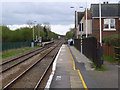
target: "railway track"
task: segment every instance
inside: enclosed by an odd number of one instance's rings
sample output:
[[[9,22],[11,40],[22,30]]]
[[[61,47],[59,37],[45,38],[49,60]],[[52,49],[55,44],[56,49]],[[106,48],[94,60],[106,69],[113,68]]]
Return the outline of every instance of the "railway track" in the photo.
[[[52,62],[53,62],[56,55],[59,49],[62,44],[60,41],[59,43],[54,45],[48,49],[46,49],[46,53],[43,54],[41,58],[40,58],[26,69],[15,78],[5,85],[4,85],[3,89],[10,88],[22,88],[20,87],[25,88],[32,88],[37,89],[39,86],[44,77],[52,64]]]
[[[0,65],[1,67],[2,65],[2,71],[0,71],[0,73],[2,73],[10,69],[23,62],[36,55],[42,52],[53,45],[53,44],[49,45],[48,45],[44,47],[37,49],[33,51],[31,51],[23,55],[21,55],[15,58],[11,59],[7,61],[5,61],[1,64]]]
[[[46,47],[47,45],[47,47],[54,43],[55,42],[50,42],[52,43],[48,43],[44,45],[45,46],[34,50],[29,51],[31,52],[26,52],[18,55],[14,57],[14,56],[9,57],[2,61],[2,63],[0,63],[0,67],[1,66],[5,64],[20,58],[21,57],[25,56],[37,51]]]

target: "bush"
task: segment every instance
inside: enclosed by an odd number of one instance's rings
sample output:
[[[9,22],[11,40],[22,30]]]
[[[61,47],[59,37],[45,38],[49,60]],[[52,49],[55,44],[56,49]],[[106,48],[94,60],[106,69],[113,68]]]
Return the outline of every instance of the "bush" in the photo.
[[[116,34],[112,35],[111,35],[107,37],[103,38],[103,43],[104,43],[109,46],[113,45],[114,46],[119,46],[120,44],[120,35]]]
[[[120,35],[116,34],[114,35],[113,35],[106,37],[103,39],[103,43],[107,44],[105,45],[112,46],[110,45],[114,46],[114,50],[115,58],[117,61],[120,61],[120,52],[119,54],[120,50]]]

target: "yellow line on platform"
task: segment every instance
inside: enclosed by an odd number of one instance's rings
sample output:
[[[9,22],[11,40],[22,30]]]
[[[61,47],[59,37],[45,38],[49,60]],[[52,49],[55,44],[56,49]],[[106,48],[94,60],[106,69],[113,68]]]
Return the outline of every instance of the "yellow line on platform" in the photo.
[[[89,90],[88,89],[85,83],[81,74],[79,70],[77,70],[80,77],[82,81],[83,87],[84,85],[85,90]]]
[[[79,70],[77,70],[80,78],[85,89],[85,90],[89,90],[88,89],[86,85],[84,80],[83,79],[82,75]],[[71,58],[73,62],[73,69],[76,70],[75,67],[75,62],[73,57],[71,53],[69,48],[68,47],[70,54]]]
[[[73,62],[73,69],[76,70],[75,67],[75,63],[72,55],[69,48],[68,47],[70,54],[70,56]]]

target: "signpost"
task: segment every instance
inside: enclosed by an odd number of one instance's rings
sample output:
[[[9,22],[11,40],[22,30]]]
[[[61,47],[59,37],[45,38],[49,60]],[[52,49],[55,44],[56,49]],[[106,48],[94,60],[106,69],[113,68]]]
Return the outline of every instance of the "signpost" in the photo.
[[[81,21],[81,54],[82,56],[82,31],[83,27],[82,26],[83,26]]]

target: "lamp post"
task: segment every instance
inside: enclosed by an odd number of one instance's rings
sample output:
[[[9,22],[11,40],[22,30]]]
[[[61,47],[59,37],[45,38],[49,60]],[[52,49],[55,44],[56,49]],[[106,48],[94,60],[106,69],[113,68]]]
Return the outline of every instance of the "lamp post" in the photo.
[[[40,37],[40,24],[38,24],[38,41]]]
[[[78,27],[77,23],[78,25],[77,20],[77,16],[76,18],[77,14],[77,11],[75,9],[75,28],[76,32],[75,30],[76,33],[78,29],[77,27]],[[82,21],[81,24],[81,56],[82,54],[82,31],[83,27],[82,26]],[[82,6],[78,8],[84,8]],[[69,8],[73,8],[75,7],[71,7]],[[86,21],[87,23],[87,20]],[[87,30],[87,29],[86,28],[86,30]],[[86,33],[86,35],[87,35],[87,34]],[[77,37],[76,36],[76,38],[77,38]]]
[[[78,34],[76,33],[78,29],[77,28],[77,11],[75,9],[75,34]],[[88,37],[87,30],[87,0],[86,1],[86,39]],[[73,8],[75,7],[71,7],[69,8]],[[82,8],[84,7],[80,7],[78,8]],[[77,38],[76,36],[75,38]]]
[[[77,13],[76,8],[75,10],[75,39],[77,39]],[[75,8],[76,7],[69,7],[71,8]]]
[[[80,22],[81,24],[81,56],[82,54],[82,29],[83,29],[82,25],[82,21]],[[78,7],[82,9],[84,7],[80,6],[82,7]]]
[[[33,24],[33,40],[31,45],[33,49],[34,47],[34,25],[36,21],[34,21]]]
[[[38,40],[40,44],[42,41],[40,35],[41,24],[38,24]]]

